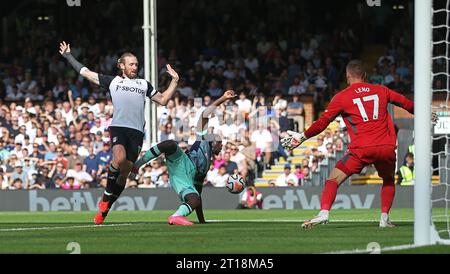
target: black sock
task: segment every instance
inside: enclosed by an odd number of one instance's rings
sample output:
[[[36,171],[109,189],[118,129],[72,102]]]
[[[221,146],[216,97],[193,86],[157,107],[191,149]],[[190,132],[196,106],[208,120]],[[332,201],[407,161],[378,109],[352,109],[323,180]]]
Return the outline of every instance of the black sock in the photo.
[[[103,197],[103,201],[105,202],[109,201],[110,202],[109,206],[111,207],[114,202],[115,202],[122,192],[124,188],[125,187],[118,184],[117,185],[117,180],[120,175],[120,170],[116,169],[111,163],[108,173],[107,181],[107,185],[105,189]]]

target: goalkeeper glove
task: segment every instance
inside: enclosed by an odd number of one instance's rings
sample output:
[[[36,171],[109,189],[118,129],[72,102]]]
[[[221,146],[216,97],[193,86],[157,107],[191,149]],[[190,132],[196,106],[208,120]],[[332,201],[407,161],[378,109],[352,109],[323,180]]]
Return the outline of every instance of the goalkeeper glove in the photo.
[[[301,145],[301,144],[308,139],[305,137],[303,131],[302,133],[298,133],[293,131],[287,131],[287,134],[290,136],[281,139],[281,143],[282,147],[288,150],[291,150]]]

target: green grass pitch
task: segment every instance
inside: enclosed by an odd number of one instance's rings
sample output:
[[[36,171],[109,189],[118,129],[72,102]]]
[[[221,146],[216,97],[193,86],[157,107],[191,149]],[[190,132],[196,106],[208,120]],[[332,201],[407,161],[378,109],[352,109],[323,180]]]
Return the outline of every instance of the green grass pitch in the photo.
[[[376,242],[383,248],[387,247],[412,244],[413,240],[413,209],[394,209],[391,214],[391,218],[399,227],[382,229],[378,227],[379,210],[338,210],[332,211],[329,225],[322,225],[310,230],[302,230],[300,226],[302,221],[313,216],[318,211],[296,210],[206,210],[205,214],[208,224],[187,227],[170,226],[165,222],[172,211],[125,212],[111,211],[103,226],[94,226],[92,222],[95,212],[5,213],[0,213],[0,253],[57,253],[68,254],[67,245],[71,242],[77,242],[80,246],[80,253],[124,253],[193,254],[287,254],[343,252],[358,250],[366,250],[369,243]],[[450,253],[450,246],[434,246],[390,251],[386,253]],[[445,228],[446,223],[436,223],[441,229]],[[195,213],[188,218],[196,222]]]

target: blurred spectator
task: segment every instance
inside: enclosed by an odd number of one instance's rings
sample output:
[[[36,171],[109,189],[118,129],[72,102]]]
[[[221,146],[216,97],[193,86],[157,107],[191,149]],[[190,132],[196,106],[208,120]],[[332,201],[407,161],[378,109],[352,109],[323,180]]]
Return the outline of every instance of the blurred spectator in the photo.
[[[14,166],[17,161],[18,163],[18,159],[16,155],[11,153],[9,159],[6,160],[4,167],[4,171],[9,174],[12,174],[10,173],[14,172],[15,168]]]
[[[227,180],[230,174],[227,173],[225,165],[221,165],[218,169],[210,170],[207,175],[209,181],[212,186],[217,187],[225,187],[226,185]]]
[[[144,176],[141,184],[138,185],[139,188],[156,188],[156,184],[152,181],[152,177],[151,174],[144,174]]]
[[[89,155],[88,156],[84,158],[83,166],[83,170],[86,172],[95,180],[99,174],[100,165],[99,162],[99,158],[94,154],[94,150],[91,146],[88,150],[89,151]]]
[[[36,168],[35,164],[29,157],[23,159],[23,171],[25,171],[30,177],[32,172],[38,171],[36,169]]]
[[[251,113],[252,103],[248,98],[247,100],[246,93],[244,92],[240,92],[238,101],[237,99],[235,103],[236,104],[237,104],[239,112],[245,114]]]
[[[230,146],[230,161],[235,162],[237,165],[238,172],[245,178],[245,177],[248,172],[248,168],[246,156],[240,151],[239,152],[239,147],[234,144]]]
[[[138,188],[139,186],[137,181],[132,179],[127,182],[126,188]],[[107,178],[105,177],[106,178],[101,178],[100,185],[101,187],[105,188],[107,183]]]
[[[102,125],[100,117],[96,117],[98,118],[95,118],[94,124],[90,129],[90,133],[95,134],[99,133],[98,132],[102,133],[101,132],[105,131],[105,127]]]
[[[163,172],[160,176],[158,181],[156,182],[156,186],[159,188],[165,188],[170,187],[170,182],[169,173],[167,172]]]
[[[299,101],[299,96],[295,94],[292,98],[292,102],[288,104],[287,112],[288,116],[288,118],[293,119],[295,123],[297,123],[296,131],[301,133],[304,129],[304,117],[303,115],[304,107],[303,103]]]
[[[105,188],[106,188],[107,184],[107,174],[103,175],[101,175],[99,181],[98,187]],[[130,183],[133,182],[134,182],[136,188],[138,184],[136,180],[129,180],[126,187],[131,187]]]
[[[54,188],[54,184],[52,181],[49,170],[47,167],[42,167],[38,172],[34,171],[34,174],[36,174],[35,183],[36,183],[40,186],[36,186],[40,189],[50,189]]]
[[[23,159],[22,145],[21,141],[16,141],[14,149],[10,152],[15,155],[20,159]]]
[[[0,167],[0,190],[4,190],[8,189],[10,185],[9,182],[8,178],[5,173],[3,167]]]
[[[19,178],[15,178],[17,179],[12,180],[11,185],[9,188],[9,189],[14,190],[21,190],[26,189],[28,188],[24,186],[23,181]]]
[[[36,162],[40,162],[43,161],[45,156],[39,151],[39,145],[36,143],[35,142],[32,146],[31,154],[29,156],[32,160]],[[0,150],[0,154],[1,156],[1,152]]]
[[[291,173],[291,166],[290,164],[286,164],[284,167],[284,173],[278,176],[278,177],[276,180],[276,186],[280,187],[289,186],[298,186],[298,180],[297,176],[293,173]]]
[[[262,193],[258,192],[254,186],[249,186],[244,192],[241,197],[241,200],[238,209],[262,209],[263,197]]]
[[[89,149],[91,146],[91,145],[89,137],[85,136],[87,137],[83,137],[82,142],[79,147],[77,151],[77,154],[83,158],[87,157],[89,154]]]
[[[23,164],[19,161],[17,161],[14,166],[14,170],[11,175],[10,180],[10,185],[14,185],[16,181],[16,179],[19,179],[20,181],[20,189],[28,189],[29,185],[29,182],[28,175],[23,169]]]
[[[46,147],[46,151],[47,151],[44,157],[45,160],[48,161],[52,161],[57,157],[56,148],[55,144],[52,142],[53,143],[49,143],[48,147]]]
[[[209,87],[206,92],[210,95],[213,100],[214,100],[221,96],[223,92],[223,90],[219,87],[219,83],[218,81],[214,79],[215,80],[211,80],[209,84]]]
[[[232,174],[237,174],[238,172],[238,167],[236,163],[236,162],[230,160],[231,154],[227,152],[225,152],[224,155],[224,161],[223,165],[224,165],[226,169],[226,173],[231,175]]]
[[[38,173],[37,171],[33,171],[31,172],[30,185],[30,189],[45,189],[45,182],[40,180],[38,180]]]
[[[160,141],[173,140],[175,139],[175,136],[173,132],[172,131],[172,125],[171,123],[167,123],[165,126],[163,125],[164,130],[162,131],[161,132],[160,137]]]
[[[80,185],[75,183],[75,177],[72,175],[68,175],[62,182],[62,183],[59,188],[67,190],[72,189],[80,189]]]
[[[190,98],[194,97],[194,92],[192,88],[193,87],[187,86],[185,77],[184,79],[182,76],[179,81],[177,89],[180,93],[182,95]]]
[[[407,65],[407,61],[406,60],[402,60],[399,65],[397,69],[396,68],[396,73],[401,77],[399,78],[403,79],[408,76],[410,75],[410,73],[409,69]]]
[[[325,155],[327,154],[327,150],[326,143],[324,141],[324,136],[322,135],[318,137],[317,138],[317,150],[320,154],[321,155]]]
[[[80,162],[76,162],[74,168],[75,169],[71,169],[67,170],[67,178],[74,178],[74,180],[73,185],[78,187],[81,188],[85,188],[87,189],[91,187],[91,183],[93,182],[93,179],[91,175],[82,169],[82,163]]]
[[[60,189],[64,189],[65,179],[65,177],[57,176],[55,178],[51,180],[48,188],[53,189],[51,188]]]
[[[296,164],[295,167],[294,175],[297,176],[297,177],[299,181],[300,183],[300,181],[303,177],[304,176],[302,172],[302,165],[300,164]]]
[[[328,143],[326,146],[326,153],[324,154],[326,158],[327,157],[335,157],[335,151],[332,143]]]
[[[393,82],[394,82],[396,73],[396,67],[395,65],[391,65],[389,71],[389,72],[385,77],[385,81],[384,79],[385,85],[389,86],[388,85]]]
[[[313,159],[311,163],[310,170],[312,172],[317,172],[319,168],[319,159]]]
[[[308,166],[304,166],[302,167],[302,171],[301,178],[299,180],[299,185],[304,186],[312,186],[311,175],[310,168]]]
[[[411,153],[407,153],[405,157],[405,159],[404,164],[400,167],[398,172],[397,173],[398,175],[397,184],[403,186],[407,186],[414,185],[415,181],[414,159],[414,155]]]
[[[276,187],[276,180],[274,180],[272,179],[268,181],[268,186],[271,187]]]
[[[112,152],[110,148],[110,143],[108,142],[104,142],[103,145],[102,150],[99,152],[98,152],[96,156],[98,160],[99,167],[100,171],[102,169],[106,169],[109,165],[112,159]]]
[[[272,143],[272,136],[270,132],[265,128],[263,123],[258,123],[258,128],[252,133],[251,138],[251,142],[255,144],[256,150],[256,156],[261,158],[264,159],[264,164],[265,162],[266,167],[268,167],[270,162],[271,156],[271,152],[270,148]]]
[[[383,75],[380,74],[379,71],[378,67],[374,67],[372,70],[372,72],[369,77],[368,80],[369,83],[380,85],[384,85],[384,79]]]
[[[217,155],[214,155],[213,167],[218,170],[220,167],[221,166],[225,164],[225,159],[224,161],[223,153],[221,153]]]
[[[50,178],[50,182],[45,186],[48,188],[54,188],[57,186],[56,183],[56,179],[59,178],[62,180],[63,179],[66,177],[66,170],[63,164],[61,163],[57,163],[51,170],[48,176]]]
[[[9,156],[10,152],[6,149],[4,145],[5,143],[2,141],[0,141],[0,160],[3,161],[9,158]]]
[[[65,170],[66,169],[68,168],[68,163],[69,163],[68,159],[64,156],[64,152],[62,148],[57,148],[56,153],[57,151],[57,154],[53,161],[58,164],[62,164]]]
[[[81,163],[83,162],[83,158],[82,156],[78,154],[78,147],[76,144],[72,144],[70,147],[70,154],[68,157],[68,164],[67,169],[74,169],[76,163]]]
[[[406,91],[405,85],[403,81],[401,79],[399,74],[395,74],[394,76],[394,80],[386,86],[389,88],[397,92],[401,93],[405,93]]]
[[[321,67],[318,71],[317,75],[314,79],[314,83],[318,92],[322,93],[326,89],[328,85],[327,82],[328,82],[327,79],[324,74],[324,71]]]

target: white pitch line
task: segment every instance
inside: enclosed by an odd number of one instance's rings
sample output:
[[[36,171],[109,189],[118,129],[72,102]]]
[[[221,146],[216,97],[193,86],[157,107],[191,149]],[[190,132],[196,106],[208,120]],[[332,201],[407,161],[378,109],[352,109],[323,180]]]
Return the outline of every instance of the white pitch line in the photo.
[[[106,227],[125,226],[129,226],[134,224],[132,223],[125,223],[121,224],[116,224],[96,225],[83,225],[69,226],[41,227],[30,227],[16,228],[0,229],[0,232],[5,232],[22,231],[26,231],[47,230],[67,229],[82,228],[97,228]]]
[[[140,224],[147,224],[140,221],[140,223],[130,223],[116,224],[94,225],[87,225],[65,226],[43,227],[32,227],[14,228],[0,229],[0,232],[27,231],[52,230],[64,229],[85,228],[98,228],[105,227],[128,226]],[[216,223],[229,223],[233,222],[244,223],[266,223],[270,222],[291,223],[300,223],[304,220],[280,219],[230,219],[224,220],[214,219],[212,220],[207,220],[207,222]],[[331,220],[330,223],[350,223],[373,222],[379,222],[379,220],[373,219],[338,219],[334,220]],[[413,220],[397,220],[394,222],[413,222]]]
[[[401,245],[388,247],[382,248],[376,251],[382,252],[391,251],[396,251],[410,249],[414,248],[423,247],[427,245],[418,245],[410,244],[408,245]],[[327,254],[372,254],[370,253],[374,251],[373,250],[354,249],[356,250],[344,250],[340,251],[330,252],[324,253]]]
[[[303,222],[303,220],[281,219],[238,219],[216,220],[212,219],[214,220],[207,220],[207,222],[218,222],[216,223],[222,222],[226,223],[227,222],[252,222],[256,223],[273,222],[278,222],[295,223],[299,223]],[[345,222],[352,223],[373,222],[379,222],[379,219],[365,219],[367,220],[361,219],[336,219],[330,220],[330,223],[347,223]],[[396,220],[393,222],[413,222],[413,220]]]

